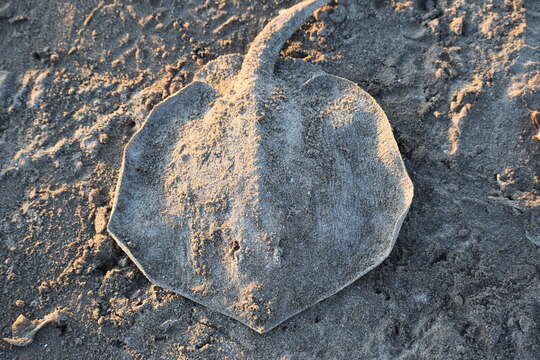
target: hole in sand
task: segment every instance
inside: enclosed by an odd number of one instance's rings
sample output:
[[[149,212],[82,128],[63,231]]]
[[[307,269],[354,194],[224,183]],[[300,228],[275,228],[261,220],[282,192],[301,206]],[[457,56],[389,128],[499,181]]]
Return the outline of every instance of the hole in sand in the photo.
[[[432,262],[431,265],[435,264],[439,262],[447,261],[447,253],[445,252],[443,252],[437,256]]]
[[[233,254],[239,250],[240,248],[238,241],[234,241],[232,245],[232,247],[231,251]]]

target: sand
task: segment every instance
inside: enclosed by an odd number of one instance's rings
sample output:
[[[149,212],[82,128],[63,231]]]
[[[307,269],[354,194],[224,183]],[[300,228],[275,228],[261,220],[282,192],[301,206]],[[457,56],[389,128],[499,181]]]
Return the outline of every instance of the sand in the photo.
[[[196,71],[221,55],[246,52],[249,44],[269,19],[296,1],[249,2],[239,1],[9,1],[0,2],[0,200],[0,322],[2,339],[12,337],[12,325],[23,314],[30,322],[62,309],[62,321],[47,324],[36,333],[31,344],[19,348],[0,340],[0,359],[105,359],[534,359],[540,351],[540,229],[539,172],[538,111],[540,107],[540,3],[532,0],[425,1],[339,0],[317,12],[289,40],[280,54],[285,59],[302,59],[358,84],[372,95],[386,112],[415,188],[415,198],[389,259],[342,291],[261,335],[236,321],[151,284],[105,232],[124,146],[156,104],[191,82]]]

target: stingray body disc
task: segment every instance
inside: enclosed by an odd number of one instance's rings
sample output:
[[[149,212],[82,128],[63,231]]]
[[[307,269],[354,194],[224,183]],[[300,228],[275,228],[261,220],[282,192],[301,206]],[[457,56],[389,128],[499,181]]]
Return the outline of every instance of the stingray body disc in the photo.
[[[288,318],[339,291],[382,262],[390,253],[412,200],[413,186],[407,174],[386,116],[372,97],[350,81],[324,73],[317,68],[302,61],[288,61],[277,63],[275,76],[256,89],[254,97],[231,96],[237,86],[235,79],[242,61],[241,56],[226,56],[212,62],[195,77],[196,81],[157,106],[127,146],[113,211],[108,227],[115,240],[152,282],[235,319],[262,333],[276,326]]]

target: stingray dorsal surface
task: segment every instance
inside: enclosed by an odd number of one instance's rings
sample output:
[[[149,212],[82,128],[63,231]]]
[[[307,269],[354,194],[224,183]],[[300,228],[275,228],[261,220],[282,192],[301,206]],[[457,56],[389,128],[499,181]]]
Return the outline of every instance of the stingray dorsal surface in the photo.
[[[328,1],[306,0],[282,12],[266,26],[253,42],[246,56],[226,55],[211,62],[196,74],[193,82],[155,107],[144,124],[127,145],[108,230],[119,245],[152,283],[171,290],[211,309],[236,319],[260,333],[266,332],[292,316],[339,291],[382,262],[390,253],[412,200],[413,188],[404,166],[388,120],[376,101],[353,82],[325,73],[316,66],[297,60],[277,60],[277,55],[284,43],[309,15]]]

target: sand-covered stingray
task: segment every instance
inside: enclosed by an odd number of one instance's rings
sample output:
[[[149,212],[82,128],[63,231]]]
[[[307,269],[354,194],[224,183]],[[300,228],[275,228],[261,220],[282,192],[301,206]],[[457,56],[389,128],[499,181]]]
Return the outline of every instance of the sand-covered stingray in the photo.
[[[232,55],[222,57],[210,63],[196,75],[192,83],[157,106],[127,146],[113,211],[108,228],[113,237],[151,282],[238,320],[259,332],[266,332],[293,315],[336,293],[382,262],[390,252],[411,202],[413,188],[402,161],[387,118],[374,99],[352,82],[323,72],[314,66],[302,61],[277,61],[277,54],[285,42],[311,13],[328,2],[323,0],[306,0],[281,13],[263,29],[251,45],[246,56]]]

